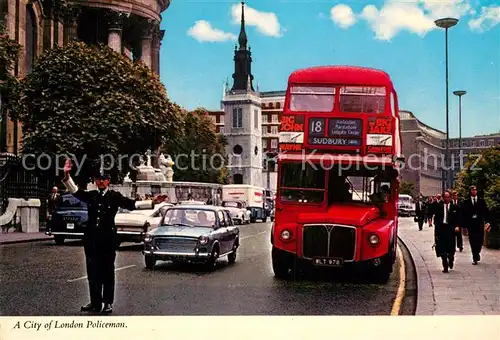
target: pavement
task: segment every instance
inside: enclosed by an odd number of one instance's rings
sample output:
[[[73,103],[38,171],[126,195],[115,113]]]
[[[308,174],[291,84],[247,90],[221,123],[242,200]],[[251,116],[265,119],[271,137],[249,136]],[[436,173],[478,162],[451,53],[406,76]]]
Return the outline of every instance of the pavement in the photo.
[[[166,262],[158,262],[154,270],[146,270],[140,245],[123,244],[117,254],[114,315],[220,315],[391,315],[401,279],[398,260],[388,283],[384,285],[353,283],[347,275],[336,274],[332,277],[306,277],[293,281],[278,280],[274,276],[271,265],[270,223],[257,223],[249,225],[240,226],[241,242],[236,263],[229,265],[226,259],[221,259],[215,272],[206,272],[195,266],[181,266]],[[58,247],[53,240],[29,243],[5,244],[1,245],[0,270],[2,276],[0,292],[0,313],[5,316],[40,316],[44,315],[63,316],[83,315],[79,310],[81,305],[88,303],[88,290],[83,249],[80,241],[68,241]],[[403,301],[400,315],[412,315],[415,306]]]
[[[9,232],[0,234],[0,244],[9,244],[29,242],[43,241],[52,239],[52,237],[47,235],[43,232],[30,233],[18,232]]]
[[[418,289],[416,315],[500,315],[500,250],[494,250],[482,247],[481,260],[477,266],[472,265],[472,258],[468,238],[464,237],[464,247],[463,252],[456,251],[454,269],[447,273],[442,273],[441,260],[435,256],[435,252],[432,248],[434,241],[434,230],[425,223],[423,231],[418,231],[418,225],[411,218],[400,218],[399,229],[399,237],[406,245],[411,254],[417,274],[417,285]]]

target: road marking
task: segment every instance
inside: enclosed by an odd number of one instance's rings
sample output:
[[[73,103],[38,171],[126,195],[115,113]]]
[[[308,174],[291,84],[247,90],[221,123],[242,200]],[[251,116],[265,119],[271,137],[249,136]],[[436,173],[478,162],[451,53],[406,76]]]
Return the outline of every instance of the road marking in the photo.
[[[269,231],[263,231],[265,232],[260,232],[256,234],[243,237],[239,240],[242,240],[247,239],[253,237],[264,234],[265,234]]]
[[[83,276],[78,278],[67,280],[68,283],[82,280],[87,279],[87,276]],[[120,270],[131,268],[137,266],[135,265],[128,265],[130,266],[119,267],[121,268],[116,268],[115,271],[116,272]]]
[[[405,265],[402,252],[399,245],[398,244],[397,250],[397,254],[400,266],[399,270],[399,274],[400,278],[396,298],[393,305],[391,313],[391,316],[398,316],[400,311],[401,307],[405,294],[405,284],[406,280],[405,275]]]

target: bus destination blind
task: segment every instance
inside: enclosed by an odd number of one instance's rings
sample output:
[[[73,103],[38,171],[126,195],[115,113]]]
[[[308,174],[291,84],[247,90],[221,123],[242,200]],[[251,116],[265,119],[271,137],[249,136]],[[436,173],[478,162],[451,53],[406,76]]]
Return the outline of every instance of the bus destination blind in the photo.
[[[342,146],[357,147],[362,145],[362,120],[358,119],[332,118],[310,118],[308,124],[308,143],[312,145],[335,146]]]

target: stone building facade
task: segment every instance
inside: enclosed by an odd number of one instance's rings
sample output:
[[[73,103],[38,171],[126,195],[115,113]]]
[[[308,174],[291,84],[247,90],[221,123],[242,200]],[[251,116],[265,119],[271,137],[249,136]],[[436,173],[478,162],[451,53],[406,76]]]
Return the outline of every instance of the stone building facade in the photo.
[[[92,44],[99,43],[107,44],[116,51],[124,54],[135,60],[141,60],[155,72],[159,74],[160,64],[160,47],[165,31],[160,29],[161,13],[169,7],[171,0],[68,0],[70,9],[62,13],[56,10],[54,6],[59,0],[0,0],[0,23],[5,29],[10,38],[16,41],[23,47],[13,71],[14,75],[21,78],[29,73],[36,58],[46,50],[56,46],[62,46],[73,40],[77,40]],[[17,154],[21,152],[22,131],[20,123],[10,119],[9,114],[3,110],[0,114],[0,152],[8,152]]]
[[[406,159],[406,163],[402,173],[403,180],[413,183],[415,186],[416,193],[420,193],[425,196],[434,196],[442,191],[442,185],[445,145],[446,134],[439,130],[431,127],[418,120],[414,114],[410,111],[400,110],[401,123],[402,145],[403,153]]]

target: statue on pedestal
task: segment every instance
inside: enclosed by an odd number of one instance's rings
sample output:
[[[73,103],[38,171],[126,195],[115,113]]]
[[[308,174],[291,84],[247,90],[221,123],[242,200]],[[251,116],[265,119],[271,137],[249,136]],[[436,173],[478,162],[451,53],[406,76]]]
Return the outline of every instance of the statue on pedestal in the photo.
[[[174,163],[171,158],[169,154],[167,158],[162,153],[159,157],[159,166],[166,179],[167,182],[172,182],[173,180],[173,176],[174,172],[172,168],[172,166],[176,163]]]

